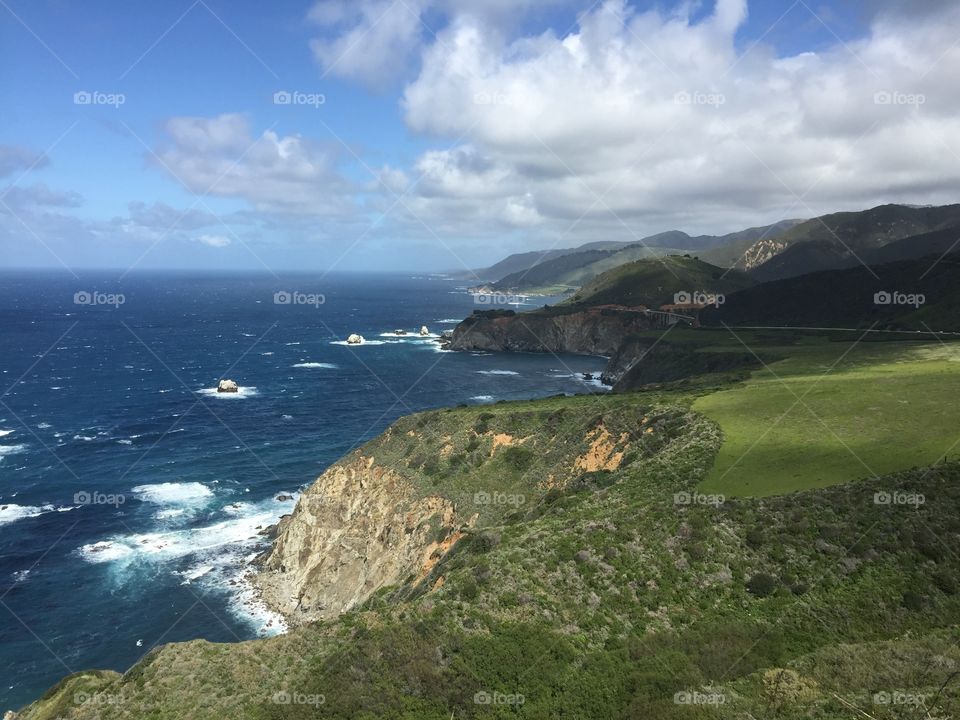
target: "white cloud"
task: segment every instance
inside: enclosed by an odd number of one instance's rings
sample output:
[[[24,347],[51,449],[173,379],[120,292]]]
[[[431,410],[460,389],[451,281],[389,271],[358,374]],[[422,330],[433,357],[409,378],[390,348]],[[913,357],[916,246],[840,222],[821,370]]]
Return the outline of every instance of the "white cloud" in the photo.
[[[192,192],[204,195],[243,198],[260,211],[301,214],[332,215],[344,212],[349,204],[349,186],[335,171],[333,154],[299,135],[281,136],[269,129],[255,137],[246,118],[237,114],[223,114],[214,118],[192,117],[176,117],[167,121],[165,127],[168,143],[157,152],[163,167]]]
[[[465,139],[462,147],[424,152],[411,175],[423,174],[410,207],[429,225],[461,233],[479,217],[521,220],[547,238],[628,239],[671,228],[718,232],[772,220],[893,201],[935,203],[956,201],[960,188],[960,97],[952,90],[960,71],[960,46],[956,46],[957,8],[938,3],[942,14],[911,19],[880,12],[865,38],[819,51],[782,58],[762,43],[745,53],[734,42],[747,14],[745,0],[719,0],[712,15],[694,24],[683,14],[638,13],[624,2],[608,1],[581,17],[579,28],[561,37],[548,33],[507,41],[474,17],[459,15],[424,52],[420,74],[406,88],[403,101],[408,127],[425,135]],[[801,4],[790,21],[813,19]]]
[[[203,234],[195,238],[196,241],[211,248],[225,248],[231,244],[230,238],[222,235]]]
[[[319,0],[311,8],[306,17],[322,31],[309,45],[324,74],[357,81],[373,89],[382,90],[403,76],[425,43],[432,42],[442,26],[452,18],[469,16],[495,33],[504,26],[519,23],[530,9],[543,10],[555,5],[571,4],[574,0]]]

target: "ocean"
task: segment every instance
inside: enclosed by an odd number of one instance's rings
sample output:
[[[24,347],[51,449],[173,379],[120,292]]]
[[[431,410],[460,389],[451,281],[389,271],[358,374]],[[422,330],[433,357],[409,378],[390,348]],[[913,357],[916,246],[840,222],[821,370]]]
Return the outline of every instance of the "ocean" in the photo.
[[[436,276],[372,275],[285,276],[197,273],[131,273],[120,281],[114,273],[0,272],[0,687],[0,711],[28,703],[67,673],[93,668],[125,670],[157,644],[200,638],[221,642],[239,641],[284,631],[283,621],[260,606],[244,578],[254,557],[267,546],[259,532],[293,508],[298,493],[332,463],[403,415],[428,408],[604,390],[595,381],[583,380],[582,373],[600,373],[604,360],[581,356],[445,352],[417,331],[424,325],[437,336],[478,307],[459,281]],[[219,377],[235,379],[241,391],[230,395],[215,392]],[[343,343],[350,333],[362,334],[368,342],[358,347]]]

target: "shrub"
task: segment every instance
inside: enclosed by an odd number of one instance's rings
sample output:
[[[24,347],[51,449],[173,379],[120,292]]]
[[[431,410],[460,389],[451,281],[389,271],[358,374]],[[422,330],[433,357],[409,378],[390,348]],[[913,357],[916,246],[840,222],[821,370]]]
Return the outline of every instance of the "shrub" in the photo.
[[[922,611],[925,605],[925,597],[918,592],[912,591],[907,591],[903,594],[901,603],[904,608],[910,611],[917,612]]]
[[[749,531],[746,536],[746,542],[748,546],[754,549],[759,549],[764,544],[764,534],[762,528],[754,528]]]
[[[493,549],[499,545],[501,541],[501,537],[498,533],[491,531],[484,531],[474,536],[471,546],[478,552],[484,553]]]
[[[957,591],[957,582],[952,571],[941,570],[934,574],[933,580],[936,586],[943,592],[948,595],[954,595]]]
[[[532,465],[534,458],[533,452],[523,447],[515,446],[510,446],[504,450],[501,457],[503,462],[514,471],[521,473],[525,471]]]
[[[756,597],[766,597],[772,594],[777,589],[777,582],[775,578],[770,575],[763,573],[759,573],[752,576],[747,583],[747,588],[750,593]]]
[[[468,576],[461,581],[459,595],[461,599],[471,601],[476,599],[479,593],[478,585],[475,579],[471,576]]]

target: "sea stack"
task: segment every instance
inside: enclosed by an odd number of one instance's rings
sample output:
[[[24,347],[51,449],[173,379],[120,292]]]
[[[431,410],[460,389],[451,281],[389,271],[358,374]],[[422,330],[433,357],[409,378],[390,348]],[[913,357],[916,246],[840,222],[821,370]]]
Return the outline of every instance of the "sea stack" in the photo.
[[[228,379],[224,379],[219,381],[217,389],[217,393],[237,393],[239,388],[236,382],[232,380]]]
[[[421,326],[421,327],[419,332],[420,336],[429,336],[429,330],[426,325]]]
[[[357,345],[361,344],[365,341],[362,335],[356,334],[350,334],[346,340],[347,344],[353,345]]]

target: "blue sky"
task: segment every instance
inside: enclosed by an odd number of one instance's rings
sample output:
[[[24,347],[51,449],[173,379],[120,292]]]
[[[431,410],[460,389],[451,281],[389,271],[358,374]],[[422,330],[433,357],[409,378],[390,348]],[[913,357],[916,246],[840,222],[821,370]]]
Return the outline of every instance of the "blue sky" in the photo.
[[[951,153],[955,111],[946,82],[958,59],[943,28],[951,3],[921,2],[905,15],[892,3],[719,2],[685,3],[466,0],[371,0],[267,3],[209,0],[144,3],[5,0],[0,10],[0,76],[6,96],[0,126],[0,265],[11,266],[150,268],[216,266],[258,269],[442,269],[484,265],[509,252],[607,239],[635,239],[674,227],[692,232],[722,232],[779,219],[888,201],[945,201],[957,190],[956,177],[941,160]],[[890,145],[890,137],[918,145],[882,166],[885,184],[868,153]],[[313,105],[277,105],[273,94],[283,90],[323,97]],[[83,91],[122,96],[122,104],[75,104],[74,94]],[[938,151],[929,141],[932,126],[949,147]],[[885,105],[874,98],[883,91],[906,99]],[[847,100],[866,89],[868,106]],[[923,165],[924,154],[941,156],[935,166]]]

